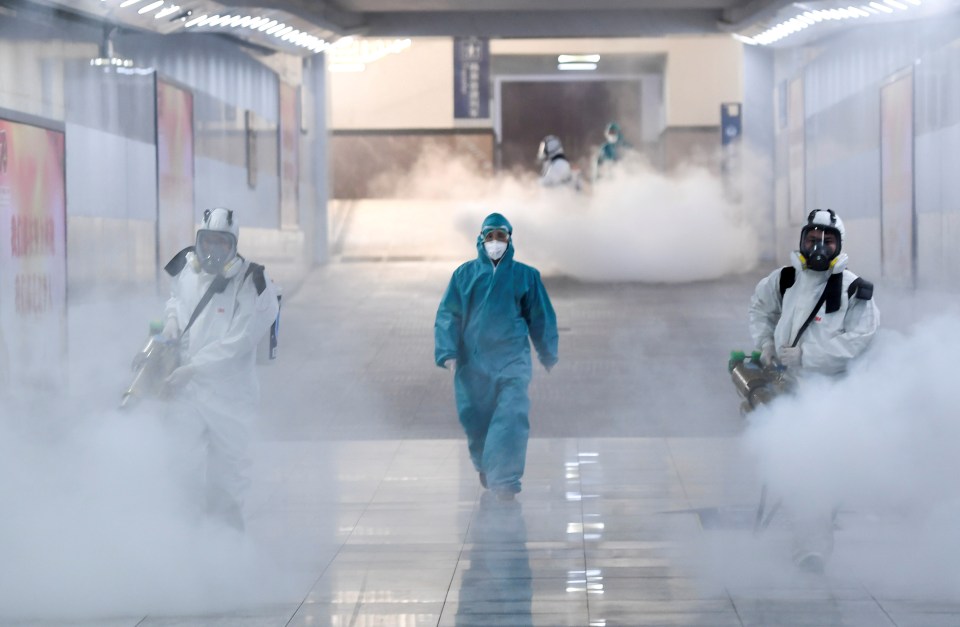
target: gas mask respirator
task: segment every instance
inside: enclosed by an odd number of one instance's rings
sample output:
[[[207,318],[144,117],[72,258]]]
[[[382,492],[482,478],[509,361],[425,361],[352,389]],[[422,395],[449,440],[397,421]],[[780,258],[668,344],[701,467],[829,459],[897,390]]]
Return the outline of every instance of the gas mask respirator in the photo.
[[[800,252],[804,259],[805,264],[808,269],[815,271],[825,271],[830,269],[833,261],[836,259],[840,251],[839,240],[839,235],[834,236],[837,243],[828,244],[825,240],[825,232],[820,230],[815,231],[817,237],[813,241],[809,241],[807,236],[811,229],[806,229],[802,235],[801,240]]]

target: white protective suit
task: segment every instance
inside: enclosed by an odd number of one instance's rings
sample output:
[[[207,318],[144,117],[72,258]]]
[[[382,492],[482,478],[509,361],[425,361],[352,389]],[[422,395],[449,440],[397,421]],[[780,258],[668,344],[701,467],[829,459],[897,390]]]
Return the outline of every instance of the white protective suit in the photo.
[[[279,308],[275,287],[260,267],[238,256],[222,272],[228,281],[224,290],[212,297],[183,338],[181,345],[181,366],[192,370],[191,376],[177,392],[171,405],[170,420],[176,431],[178,445],[187,447],[179,461],[181,477],[192,492],[193,506],[205,506],[208,513],[238,528],[243,528],[242,508],[243,496],[248,483],[245,470],[249,464],[248,450],[254,412],[259,398],[259,387],[255,370],[256,348],[277,317]],[[201,270],[195,252],[186,248],[166,268],[173,277],[171,297],[166,306],[167,317],[175,317],[179,329],[184,329],[199,302],[216,276]]]
[[[844,373],[850,361],[866,351],[879,326],[879,311],[872,297],[872,286],[846,269],[847,255],[841,251],[830,269],[819,271],[808,269],[799,250],[791,254],[791,266],[774,271],[758,283],[749,308],[750,331],[756,346],[762,351],[774,350],[779,359],[785,347],[792,346],[798,334],[824,293],[828,296],[796,344],[800,349],[800,371],[789,370],[795,375],[810,372],[832,375]],[[819,572],[832,551],[834,542],[834,512],[807,505],[784,496],[784,508],[791,516],[793,535],[793,555],[795,563],[801,568]],[[808,226],[817,225],[826,220],[826,216],[815,216],[816,210],[808,220]],[[840,236],[839,252],[842,248],[844,230],[841,222],[837,217],[835,230]],[[781,280],[789,281],[792,275],[793,285],[781,287]]]
[[[560,155],[544,162],[539,181],[541,186],[548,187],[554,187],[573,183],[573,173],[569,162],[564,156]]]
[[[565,157],[563,147],[559,138],[554,135],[547,135],[541,142],[538,148],[537,159],[542,164],[539,182],[542,187],[553,187],[576,184],[570,163]]]
[[[849,295],[850,286],[859,277],[846,269],[846,256],[843,252],[831,270],[818,272],[805,268],[796,250],[791,257],[791,264],[795,270],[795,283],[781,296],[780,284],[781,270],[776,270],[759,282],[750,303],[749,314],[750,331],[756,346],[760,350],[771,344],[778,351],[793,344],[798,332],[821,297],[831,275],[841,274],[842,287],[839,291],[839,309],[828,313],[829,306],[825,302],[800,338],[802,371],[826,374],[838,374],[845,371],[848,363],[865,351],[879,327],[879,311],[873,299],[864,299],[861,294]]]

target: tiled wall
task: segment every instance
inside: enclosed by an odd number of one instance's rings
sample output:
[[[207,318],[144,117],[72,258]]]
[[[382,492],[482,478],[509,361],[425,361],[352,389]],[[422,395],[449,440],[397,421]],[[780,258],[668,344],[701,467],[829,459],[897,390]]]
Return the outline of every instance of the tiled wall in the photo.
[[[960,47],[956,46],[960,15],[953,13],[933,19],[862,27],[812,46],[789,49],[777,53],[775,72],[777,85],[801,77],[804,87],[805,131],[805,208],[830,207],[838,211],[847,223],[853,269],[874,279],[882,279],[881,225],[881,133],[880,94],[882,86],[898,72],[913,72],[914,198],[916,221],[916,287],[957,289],[956,282],[947,279],[960,273],[960,255],[953,252],[960,237],[960,178],[956,174],[960,160]],[[795,245],[800,226],[787,218],[787,194],[777,194],[777,228],[779,257],[782,261]],[[777,182],[780,192],[787,186],[786,129],[777,133]]]

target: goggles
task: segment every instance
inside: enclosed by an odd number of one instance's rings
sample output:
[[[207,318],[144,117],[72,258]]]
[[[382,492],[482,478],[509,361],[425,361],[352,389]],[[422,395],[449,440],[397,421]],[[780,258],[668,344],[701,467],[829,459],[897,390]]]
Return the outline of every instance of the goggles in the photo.
[[[507,242],[510,238],[510,233],[505,229],[501,227],[486,227],[481,232],[481,236],[485,242],[490,241],[500,241]]]

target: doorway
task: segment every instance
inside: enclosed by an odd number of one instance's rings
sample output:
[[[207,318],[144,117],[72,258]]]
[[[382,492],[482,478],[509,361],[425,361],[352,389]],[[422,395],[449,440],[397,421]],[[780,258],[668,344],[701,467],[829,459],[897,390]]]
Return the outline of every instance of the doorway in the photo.
[[[881,103],[881,252],[882,274],[885,279],[900,287],[913,287],[915,283],[916,248],[915,240],[914,171],[913,84],[913,75],[910,69],[890,79],[881,89],[880,95]]]
[[[604,79],[566,80],[523,78],[505,80],[498,86],[500,123],[499,166],[502,170],[540,173],[536,155],[540,141],[547,135],[553,134],[559,137],[564,147],[567,158],[575,168],[588,173],[597,148],[604,142],[603,132],[608,122],[615,121],[620,125],[626,140],[638,148],[641,140],[641,83],[639,79]]]

